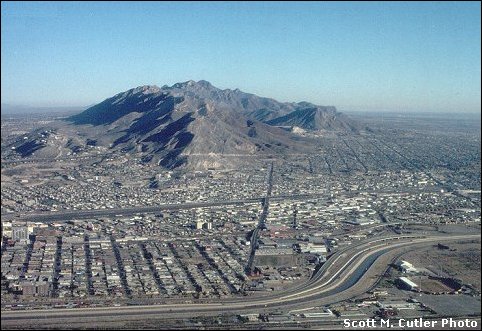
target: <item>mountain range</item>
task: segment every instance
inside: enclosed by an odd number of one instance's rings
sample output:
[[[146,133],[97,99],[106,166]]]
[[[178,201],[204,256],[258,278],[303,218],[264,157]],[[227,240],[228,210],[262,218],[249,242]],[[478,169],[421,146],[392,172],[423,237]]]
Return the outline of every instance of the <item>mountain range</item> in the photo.
[[[35,153],[41,155],[40,150],[48,151],[52,144],[47,143],[49,134],[55,133],[57,143],[63,144],[63,147],[55,146],[56,150],[67,148],[77,151],[88,145],[104,146],[110,149],[138,155],[145,162],[154,162],[166,168],[188,167],[198,169],[233,167],[240,159],[235,157],[276,155],[280,156],[289,153],[311,153],[318,147],[319,141],[311,136],[321,135],[325,132],[339,132],[353,134],[358,134],[363,127],[331,106],[318,106],[307,102],[285,103],[243,92],[238,89],[220,89],[203,80],[196,82],[191,80],[186,82],[160,87],[153,85],[140,86],[118,94],[77,114],[64,119],[61,124],[43,133],[43,144],[33,142],[30,138],[13,145],[19,151],[23,151],[22,156],[30,156],[29,149],[21,145],[35,146]]]

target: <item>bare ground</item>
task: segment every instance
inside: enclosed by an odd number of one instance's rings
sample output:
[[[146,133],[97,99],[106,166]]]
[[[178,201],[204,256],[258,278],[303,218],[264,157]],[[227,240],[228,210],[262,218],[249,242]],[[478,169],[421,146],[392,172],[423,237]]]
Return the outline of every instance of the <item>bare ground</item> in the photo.
[[[448,276],[461,279],[465,283],[472,284],[477,290],[481,291],[481,253],[480,242],[472,243],[453,243],[449,245],[450,250],[441,250],[434,246],[416,251],[411,251],[400,258],[411,263],[416,267],[424,267],[438,274],[441,272],[443,276]]]

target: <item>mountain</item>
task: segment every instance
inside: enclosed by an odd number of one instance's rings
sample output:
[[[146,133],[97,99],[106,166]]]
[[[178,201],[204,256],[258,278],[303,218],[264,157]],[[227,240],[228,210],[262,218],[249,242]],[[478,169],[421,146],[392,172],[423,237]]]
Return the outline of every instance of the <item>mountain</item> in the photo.
[[[353,132],[359,132],[359,125],[351,120],[343,114],[337,112],[336,108],[331,106],[327,107],[322,107],[307,103],[297,103],[297,109],[285,115],[267,121],[266,123],[270,125],[299,127],[308,130],[345,130]]]
[[[245,162],[249,156],[264,157],[289,153],[310,153],[316,148],[317,142],[311,138],[299,135],[292,128],[301,128],[315,132],[321,130],[356,132],[356,124],[332,107],[316,106],[305,102],[297,103],[282,103],[272,99],[260,97],[239,90],[219,89],[204,80],[196,82],[191,81],[160,87],[152,85],[141,86],[118,94],[78,114],[65,118],[65,126],[55,129],[56,140],[64,143],[63,147],[73,151],[78,151],[88,145],[102,146],[139,156],[145,162],[154,162],[166,168],[188,167],[197,169],[234,167],[241,162]],[[43,148],[42,145],[34,144],[34,151]],[[50,146],[43,138],[43,145]]]
[[[109,124],[132,112],[144,112],[161,108],[168,112],[172,109],[190,111],[196,111],[203,107],[205,103],[230,111],[234,111],[252,120],[260,121],[273,126],[296,126],[309,130],[344,130],[349,129],[355,131],[356,124],[347,117],[339,112],[332,106],[324,107],[305,102],[295,103],[280,103],[273,99],[261,97],[243,92],[238,89],[232,90],[228,89],[222,90],[212,86],[209,82],[202,80],[196,83],[193,80],[160,88],[156,86],[141,86],[116,95],[88,109],[82,113],[70,118],[75,124],[83,124],[102,125]]]

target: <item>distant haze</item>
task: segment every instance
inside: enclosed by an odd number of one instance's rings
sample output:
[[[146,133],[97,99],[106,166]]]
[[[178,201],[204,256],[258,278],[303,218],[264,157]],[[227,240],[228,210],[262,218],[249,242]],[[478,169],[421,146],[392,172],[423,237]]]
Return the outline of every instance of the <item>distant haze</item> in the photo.
[[[22,114],[45,113],[72,113],[79,112],[89,107],[78,106],[78,107],[71,106],[65,107],[60,106],[56,107],[39,107],[20,105],[15,105],[1,104],[1,114]]]
[[[22,105],[48,111],[48,107],[96,105],[109,96],[136,86],[155,84],[160,86],[190,80],[207,80],[222,89],[233,88],[287,102],[307,101],[315,104],[334,105],[340,111],[455,112],[480,112],[481,104],[481,6],[478,2],[234,2],[1,2],[1,104]]]

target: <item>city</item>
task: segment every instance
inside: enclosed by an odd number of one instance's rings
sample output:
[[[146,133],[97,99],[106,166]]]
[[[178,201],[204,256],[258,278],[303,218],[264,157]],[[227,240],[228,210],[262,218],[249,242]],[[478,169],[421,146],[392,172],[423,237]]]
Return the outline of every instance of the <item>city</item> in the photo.
[[[187,307],[220,303],[226,306],[221,325],[254,327],[263,323],[286,325],[333,325],[342,323],[344,317],[354,316],[358,319],[384,316],[437,318],[449,314],[457,318],[480,314],[480,249],[480,191],[476,188],[480,180],[480,136],[474,123],[472,132],[458,133],[460,124],[447,124],[443,118],[433,121],[429,141],[422,132],[386,118],[385,125],[410,134],[405,141],[387,134],[383,139],[330,135],[327,153],[291,156],[283,161],[275,157],[259,160],[255,169],[215,170],[188,172],[160,169],[125,155],[111,154],[103,164],[97,148],[87,148],[59,160],[37,161],[33,158],[9,158],[2,164],[2,315],[32,309],[72,309],[117,306]],[[167,327],[182,323],[187,327],[217,325],[208,312],[189,317],[172,307],[173,314],[161,322]],[[2,119],[2,140],[7,141],[18,135],[23,120],[13,117]],[[391,251],[377,251],[375,243],[384,239],[397,243]],[[345,282],[335,282],[325,270],[338,270]],[[363,259],[358,256],[362,247],[378,252]],[[244,302],[247,306],[235,306],[239,313],[229,311],[232,302]],[[133,317],[125,317],[133,325],[145,325]],[[327,293],[313,292],[311,286],[327,289]],[[437,154],[430,154],[432,144],[437,144]],[[85,323],[80,315],[73,326]],[[52,327],[58,324],[55,320],[46,324]],[[356,266],[360,263],[366,266],[364,271]],[[439,302],[443,295],[447,303]]]
[[[481,3],[473,1],[123,1],[10,1],[1,1],[1,233],[0,321],[2,330],[312,330],[466,330],[481,330]]]

